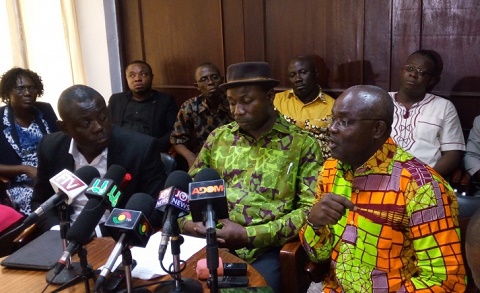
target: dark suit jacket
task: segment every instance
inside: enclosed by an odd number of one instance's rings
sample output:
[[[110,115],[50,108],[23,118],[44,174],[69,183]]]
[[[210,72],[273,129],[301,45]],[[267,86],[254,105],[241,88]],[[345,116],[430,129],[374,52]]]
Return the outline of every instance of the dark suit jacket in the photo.
[[[160,142],[160,147],[162,152],[167,152],[170,145],[169,142],[171,132],[172,132],[178,111],[177,105],[173,96],[152,89],[152,99],[151,103],[153,110],[149,127],[152,131],[152,136],[157,138]],[[109,98],[108,106],[113,124],[121,126],[126,107],[128,103],[132,98],[132,92],[130,91],[114,94]]]
[[[0,164],[13,165],[19,165],[22,163],[22,159],[20,157],[15,151],[7,140],[3,132],[6,126],[2,123],[0,123]],[[56,124],[57,116],[56,116],[52,107],[50,104],[42,102],[36,102],[35,107],[43,114],[43,118],[49,126],[51,132],[55,132],[59,130]],[[0,118],[3,117],[5,110],[6,105],[0,108]]]
[[[161,159],[158,141],[149,136],[115,126],[114,125],[111,139],[108,147],[107,168],[114,164],[124,167],[133,177],[126,187],[122,189],[122,196],[117,206],[119,208],[123,208],[131,195],[140,192],[147,193],[156,199],[166,180],[166,174],[164,166]],[[50,197],[55,194],[48,180],[65,168],[73,172],[74,166],[74,158],[68,153],[70,144],[71,138],[62,132],[58,132],[44,136],[39,144],[38,153],[38,162],[37,177],[32,198],[32,212]],[[49,229],[53,226],[59,224],[58,213],[55,209],[45,212],[37,224],[41,230],[37,231],[41,233]]]

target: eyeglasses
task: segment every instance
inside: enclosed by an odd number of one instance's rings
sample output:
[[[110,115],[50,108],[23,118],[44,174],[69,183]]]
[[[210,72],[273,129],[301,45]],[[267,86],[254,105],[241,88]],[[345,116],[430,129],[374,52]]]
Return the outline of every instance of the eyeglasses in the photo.
[[[425,70],[420,69],[415,67],[411,65],[406,65],[402,68],[407,72],[415,72],[419,75],[417,76],[423,77],[431,75],[431,73]]]
[[[38,91],[37,87],[35,86],[17,86],[19,87],[15,87],[14,90],[17,94],[24,94],[26,91],[27,90],[32,93],[37,93]]]
[[[337,117],[329,117],[328,126],[330,127],[334,127],[332,126],[336,125],[340,128],[347,128],[347,127],[352,125],[357,121],[384,121],[381,119],[358,119],[342,117],[343,118]]]
[[[213,74],[209,76],[204,76],[197,81],[197,83],[207,83],[210,79],[213,82],[221,80],[222,77],[220,75],[216,74]]]

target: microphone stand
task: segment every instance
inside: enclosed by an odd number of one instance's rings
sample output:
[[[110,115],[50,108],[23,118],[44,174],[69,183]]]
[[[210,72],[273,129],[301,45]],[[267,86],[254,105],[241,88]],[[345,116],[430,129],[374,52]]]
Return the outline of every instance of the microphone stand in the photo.
[[[210,289],[210,293],[218,293],[218,274],[217,270],[219,266],[218,246],[216,236],[216,224],[215,211],[210,203],[207,205],[206,220],[205,224],[206,228],[206,236],[207,246],[206,244],[207,268],[209,269],[210,277],[209,275]]]
[[[171,238],[171,248],[173,259],[173,265],[174,269],[173,278],[173,282],[171,281],[162,282],[160,285],[155,288],[154,293],[167,293],[171,292],[194,293],[203,293],[203,289],[201,284],[199,281],[188,278],[182,280],[180,270],[181,272],[180,247],[184,240],[182,236],[180,235],[177,220],[172,223],[173,230]]]
[[[133,261],[131,251],[127,244],[127,246],[123,249],[122,254],[122,264],[124,267],[125,276],[126,284],[126,289],[118,291],[116,292],[119,293],[151,293],[149,289],[143,288],[133,288],[132,279],[132,267]]]
[[[78,275],[74,278],[68,282],[64,284],[52,292],[52,293],[59,292],[74,285],[80,281],[84,280],[85,290],[86,293],[90,293],[89,279],[91,278],[95,280],[97,280],[95,276],[94,271],[87,261],[87,250],[81,245],[78,249],[78,255],[80,259],[81,274]]]
[[[54,274],[55,268],[50,269],[47,273],[46,277],[46,281],[52,284],[61,285],[67,283],[73,279],[77,276],[81,274],[82,270],[80,263],[76,262],[72,263],[70,257],[66,263],[65,268],[57,275]],[[63,250],[67,248],[68,243],[67,242],[66,235],[70,226],[68,218],[68,206],[64,201],[58,206],[58,211],[60,222],[60,233],[62,242]]]

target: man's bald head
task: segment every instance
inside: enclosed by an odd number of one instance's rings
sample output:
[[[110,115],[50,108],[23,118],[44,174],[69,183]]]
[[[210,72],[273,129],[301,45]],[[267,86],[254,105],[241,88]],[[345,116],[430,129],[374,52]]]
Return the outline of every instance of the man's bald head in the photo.
[[[73,104],[82,104],[87,102],[91,102],[96,100],[100,101],[101,99],[105,105],[104,99],[99,92],[92,88],[85,85],[73,85],[63,91],[60,96],[58,100],[57,107],[59,114],[62,120],[64,120],[70,116]]]
[[[353,104],[358,109],[376,119],[385,121],[391,128],[393,122],[394,106],[392,99],[386,91],[376,86],[370,85],[358,85],[348,88],[341,96],[347,98],[348,95],[349,102]]]
[[[332,112],[332,122],[329,127],[330,135],[330,148],[333,157],[345,163],[351,164],[355,169],[364,163],[377,151],[381,148],[390,135],[393,118],[393,101],[387,92],[375,86],[367,85],[352,86],[346,90],[336,100]]]

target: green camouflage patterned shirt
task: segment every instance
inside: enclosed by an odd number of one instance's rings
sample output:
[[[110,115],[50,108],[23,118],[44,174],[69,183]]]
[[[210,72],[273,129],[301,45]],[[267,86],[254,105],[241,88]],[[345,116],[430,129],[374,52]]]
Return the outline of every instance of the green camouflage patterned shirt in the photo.
[[[250,247],[237,250],[238,256],[249,262],[253,260],[271,247],[280,246],[296,236],[305,222],[306,211],[310,209],[313,203],[318,172],[323,162],[321,150],[316,140],[307,132],[288,122],[279,114],[272,129],[257,140],[241,132],[237,123],[233,122],[214,130],[209,136],[190,171],[190,175],[195,176],[202,168],[214,168],[225,181],[230,220],[246,227],[247,234],[250,240]]]

